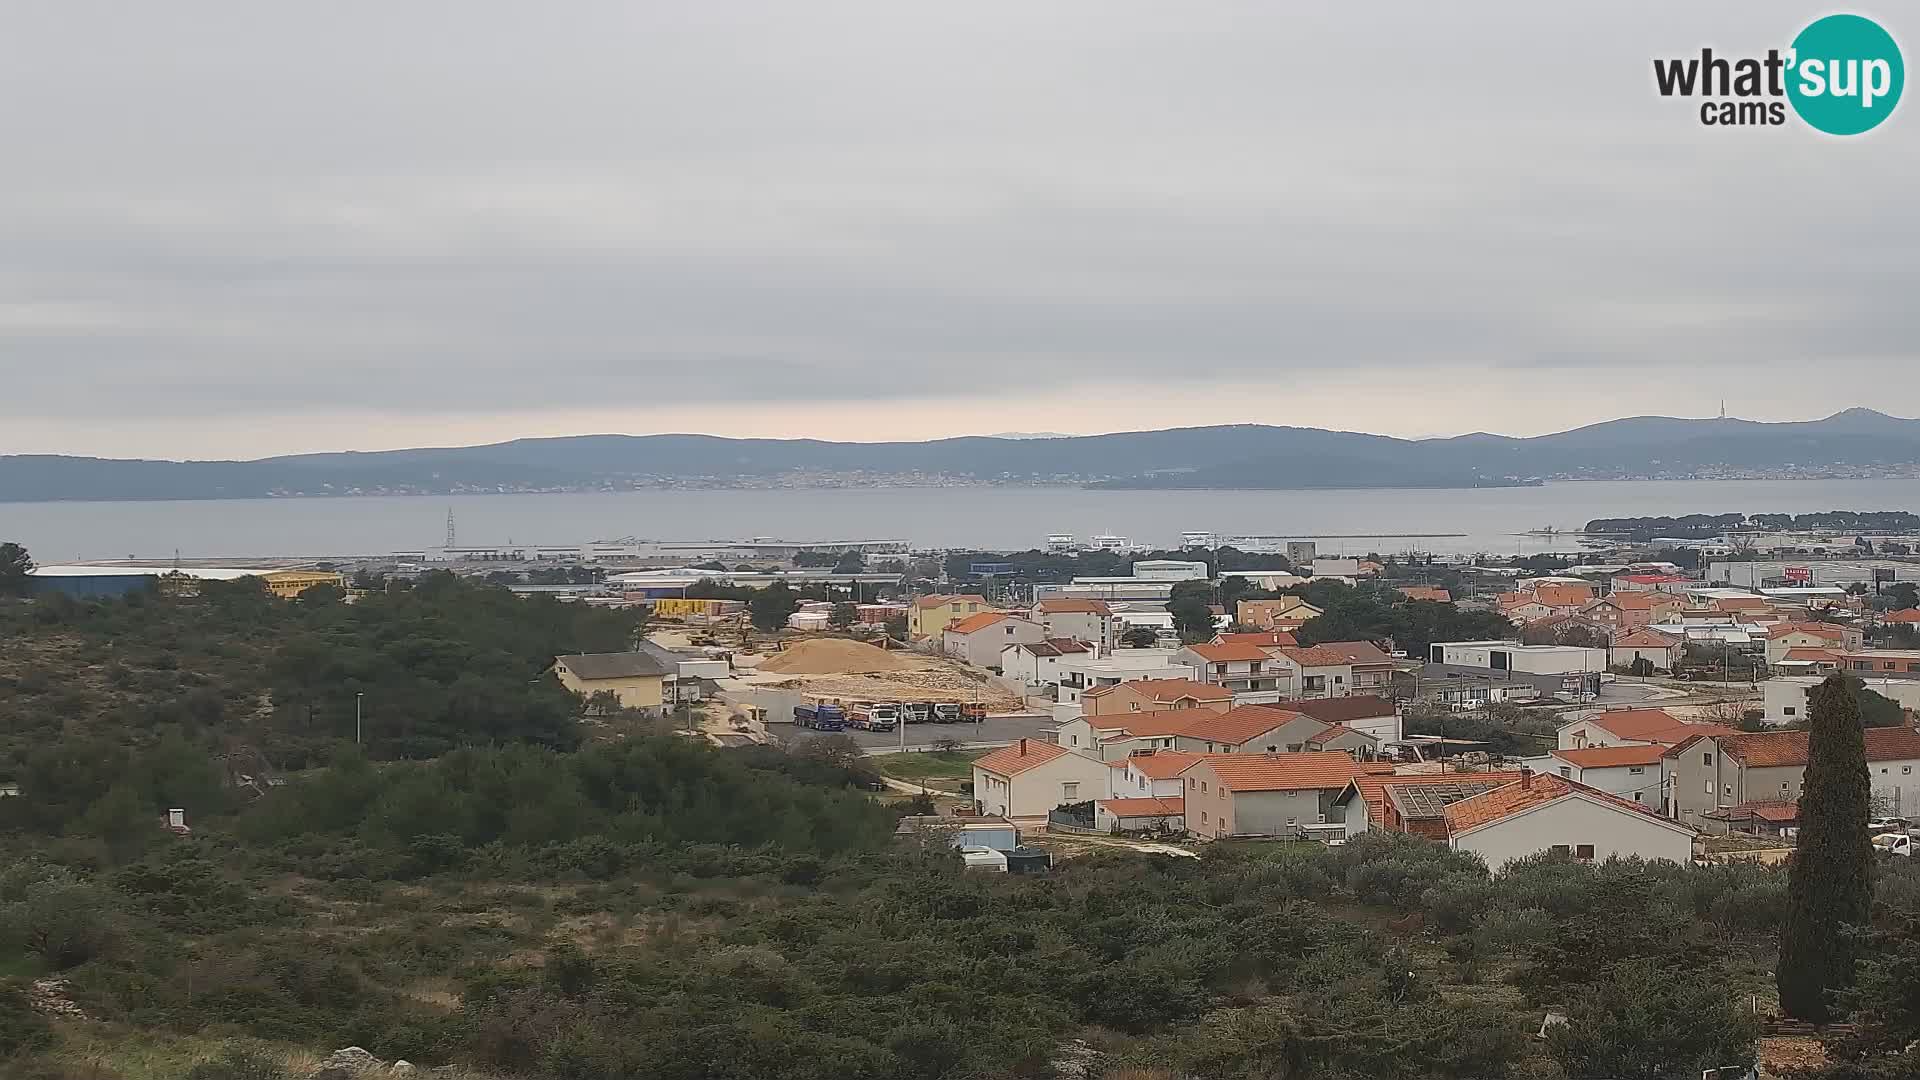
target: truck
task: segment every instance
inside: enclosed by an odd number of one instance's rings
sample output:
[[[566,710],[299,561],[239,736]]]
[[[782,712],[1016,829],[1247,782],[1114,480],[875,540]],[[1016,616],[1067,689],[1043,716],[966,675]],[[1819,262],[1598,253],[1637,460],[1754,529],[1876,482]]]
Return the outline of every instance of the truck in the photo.
[[[847,714],[838,704],[826,702],[807,702],[794,707],[794,722],[799,727],[822,731],[841,731],[847,727]]]
[[[933,718],[933,705],[925,701],[903,703],[901,709],[901,722],[912,724],[922,724],[930,722]]]
[[[933,705],[933,721],[942,724],[960,723],[963,719],[961,705],[953,702],[940,702]]]
[[[983,722],[987,717],[987,706],[983,703],[974,702],[962,704],[962,722],[973,723]]]
[[[1872,837],[1872,844],[1876,852],[1887,855],[1906,857],[1912,857],[1914,853],[1915,837],[1913,831],[1903,831],[1885,833]]]
[[[849,725],[856,730],[883,732],[895,730],[900,721],[900,709],[897,704],[884,702],[859,702],[851,710],[848,717]]]

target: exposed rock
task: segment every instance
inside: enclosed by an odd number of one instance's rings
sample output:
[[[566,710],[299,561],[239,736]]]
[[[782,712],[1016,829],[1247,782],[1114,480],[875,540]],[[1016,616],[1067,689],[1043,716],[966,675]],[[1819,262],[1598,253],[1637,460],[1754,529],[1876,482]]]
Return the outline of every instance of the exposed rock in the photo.
[[[356,1046],[338,1049],[330,1055],[309,1078],[309,1080],[356,1080],[364,1074],[384,1070],[384,1063],[366,1050]]]
[[[1058,1080],[1090,1080],[1097,1075],[1097,1070],[1104,1057],[1099,1051],[1083,1041],[1071,1040],[1057,1045],[1050,1065],[1052,1074]]]
[[[389,1068],[389,1075],[402,1076],[413,1075],[417,1071],[415,1065],[403,1059],[393,1061]]]
[[[87,1019],[86,1014],[68,995],[68,984],[66,980],[56,979],[40,979],[31,983],[27,990],[27,996],[32,1007],[44,1015],[82,1020]]]

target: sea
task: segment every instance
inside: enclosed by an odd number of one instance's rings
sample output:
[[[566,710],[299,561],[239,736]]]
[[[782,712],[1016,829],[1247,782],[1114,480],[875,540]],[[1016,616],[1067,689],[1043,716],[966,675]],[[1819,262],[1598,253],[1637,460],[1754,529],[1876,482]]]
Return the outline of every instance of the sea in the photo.
[[[1838,480],[1584,481],[1515,488],[1270,491],[1099,491],[1054,487],[991,487],[665,490],[632,492],[248,499],[244,500],[0,503],[0,541],[19,541],[42,563],[115,559],[369,558],[441,545],[451,511],[461,547],[511,543],[565,545],[630,537],[646,540],[729,540],[762,537],[796,540],[900,539],[918,548],[1020,550],[1042,546],[1049,534],[1116,535],[1149,547],[1175,547],[1184,531],[1315,540],[1322,553],[1530,554],[1578,548],[1569,533],[1595,517],[1845,510],[1920,510],[1920,479],[1846,479]]]

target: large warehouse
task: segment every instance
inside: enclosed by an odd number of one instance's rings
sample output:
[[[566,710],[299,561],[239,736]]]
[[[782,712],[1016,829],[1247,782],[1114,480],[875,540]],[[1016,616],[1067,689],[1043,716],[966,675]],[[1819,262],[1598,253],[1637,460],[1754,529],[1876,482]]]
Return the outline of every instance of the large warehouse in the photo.
[[[272,594],[290,599],[316,584],[344,588],[345,577],[337,572],[300,568],[256,568],[252,569],[69,564],[36,567],[31,574],[35,592],[56,592],[79,598],[115,597],[165,581],[194,582],[260,578]]]

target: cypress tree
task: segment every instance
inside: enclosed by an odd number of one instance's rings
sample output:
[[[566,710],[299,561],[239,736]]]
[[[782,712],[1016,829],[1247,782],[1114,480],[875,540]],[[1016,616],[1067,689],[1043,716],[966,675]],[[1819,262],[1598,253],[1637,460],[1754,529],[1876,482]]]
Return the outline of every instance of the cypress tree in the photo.
[[[1799,834],[1790,870],[1788,908],[1782,930],[1777,982],[1781,1006],[1786,1015],[1817,1023],[1830,1019],[1829,992],[1851,984],[1854,957],[1842,932],[1843,926],[1866,924],[1870,912],[1872,849],[1867,833],[1871,785],[1858,702],[1843,676],[1835,673],[1810,692],[1809,755],[1799,802]]]

